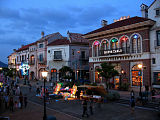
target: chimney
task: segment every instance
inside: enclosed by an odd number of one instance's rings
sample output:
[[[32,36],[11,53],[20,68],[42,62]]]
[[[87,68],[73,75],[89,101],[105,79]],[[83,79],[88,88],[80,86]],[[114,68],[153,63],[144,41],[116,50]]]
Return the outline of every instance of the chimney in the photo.
[[[143,4],[140,6],[141,8],[142,17],[147,18],[148,18],[148,6],[144,4]]]
[[[44,35],[44,31],[41,32],[41,36],[43,39]]]
[[[102,27],[106,26],[108,21],[104,20],[102,20],[101,23]]]
[[[14,52],[16,52],[16,49],[13,49]]]

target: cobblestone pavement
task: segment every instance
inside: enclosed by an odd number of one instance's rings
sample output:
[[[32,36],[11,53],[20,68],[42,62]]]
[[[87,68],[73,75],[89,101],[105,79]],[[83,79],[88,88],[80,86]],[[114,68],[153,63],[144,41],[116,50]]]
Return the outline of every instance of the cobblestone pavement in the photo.
[[[78,119],[89,120],[159,120],[160,118],[157,111],[148,110],[136,108],[134,114],[131,113],[131,110],[129,106],[125,106],[120,104],[115,103],[111,103],[101,104],[101,107],[98,106],[98,104],[94,104],[93,110],[94,114],[88,118],[84,117],[84,118],[81,117],[82,113],[82,107],[81,102],[80,100],[72,101],[58,100],[60,101],[53,101],[49,104],[46,105],[48,106],[46,107],[51,108],[47,110],[47,114],[56,116],[58,120],[74,120]],[[36,118],[40,118],[36,120],[41,120],[43,115],[43,100],[35,96],[35,91],[36,89],[33,84],[33,87],[31,92],[29,92],[28,86],[21,85],[21,88],[23,92],[23,94],[27,94],[29,101],[29,105],[27,109],[17,110],[17,111],[12,113],[8,112],[7,112],[2,115],[6,116],[10,116],[11,118],[11,120],[35,120]]]

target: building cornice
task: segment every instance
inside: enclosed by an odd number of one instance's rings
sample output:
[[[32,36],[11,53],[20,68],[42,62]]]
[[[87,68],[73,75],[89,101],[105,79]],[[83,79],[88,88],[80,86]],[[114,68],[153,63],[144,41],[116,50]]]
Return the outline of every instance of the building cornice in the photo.
[[[103,37],[107,35],[107,37],[112,36],[111,34],[115,34],[115,33],[119,34],[126,33],[126,30],[129,32],[129,30],[135,29],[138,28],[145,29],[143,28],[147,29],[146,28],[148,29],[150,25],[151,26],[155,24],[155,22],[151,20],[147,20],[149,21],[146,21],[138,23],[125,26],[124,26],[117,28],[111,29],[100,32],[95,33],[87,35],[84,35],[84,39],[85,38],[89,40],[93,40],[91,39],[96,37],[99,38],[101,38],[98,36],[103,36]],[[136,29],[135,31],[137,31]],[[123,32],[124,30],[125,32]]]

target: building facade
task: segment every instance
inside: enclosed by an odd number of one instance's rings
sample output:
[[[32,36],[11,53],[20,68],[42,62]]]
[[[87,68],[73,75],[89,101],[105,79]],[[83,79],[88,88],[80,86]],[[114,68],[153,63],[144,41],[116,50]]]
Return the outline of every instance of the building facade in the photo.
[[[68,38],[58,39],[57,40],[52,42],[49,45],[48,43],[47,54],[47,66],[49,66],[49,77],[48,79],[54,82],[58,81],[62,79],[61,73],[59,71],[63,66],[67,66],[71,68],[73,71],[75,75],[75,78],[76,80],[81,79],[87,79],[89,67],[88,62],[89,54],[89,50],[88,43],[86,39],[82,38],[82,34],[73,33],[69,33],[68,31]]]
[[[96,70],[96,69],[101,66],[99,65],[104,62],[110,63],[115,66],[115,69],[119,72],[119,76],[116,76],[108,81],[116,87],[114,88],[118,88],[120,84],[127,83],[129,83],[131,88],[137,90],[139,90],[136,88],[139,88],[140,84],[142,85],[142,89],[144,89],[144,86],[151,86],[151,67],[150,46],[150,37],[149,35],[150,29],[155,23],[156,22],[150,19],[139,17],[134,17],[130,18],[125,17],[120,20],[118,20],[111,24],[107,25],[108,24],[105,25],[101,28],[88,33],[84,35],[85,38],[89,40],[89,49],[90,55],[89,59],[90,71],[90,80],[98,83],[105,82],[104,80],[99,74]],[[138,68],[139,63],[140,64],[144,65],[142,69]],[[122,74],[122,70],[123,72],[125,74]]]

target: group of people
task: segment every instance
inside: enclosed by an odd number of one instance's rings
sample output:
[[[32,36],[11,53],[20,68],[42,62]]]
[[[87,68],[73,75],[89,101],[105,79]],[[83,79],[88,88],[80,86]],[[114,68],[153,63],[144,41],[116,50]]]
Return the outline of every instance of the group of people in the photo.
[[[83,108],[83,112],[82,116],[83,118],[86,114],[87,117],[89,117],[88,110],[88,101],[87,100],[83,100],[82,102]],[[93,115],[93,99],[90,99],[89,101],[89,105],[90,115]]]
[[[1,110],[5,108],[5,110],[9,110],[8,109],[13,112],[15,109],[20,108],[22,109],[24,104],[25,109],[27,106],[27,95],[24,95],[23,97],[22,91],[21,91],[19,86],[18,86],[16,81],[10,80],[6,80],[8,81],[3,83],[5,84],[1,87],[0,96],[0,108]]]

